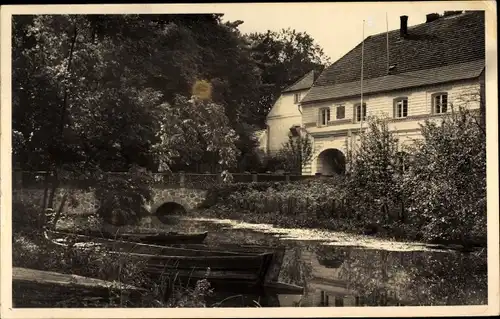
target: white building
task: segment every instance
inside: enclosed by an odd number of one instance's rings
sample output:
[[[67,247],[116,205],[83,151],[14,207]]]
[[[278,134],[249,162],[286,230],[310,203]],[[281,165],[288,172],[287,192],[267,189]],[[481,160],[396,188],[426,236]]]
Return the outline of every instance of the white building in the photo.
[[[299,79],[293,84],[284,90],[269,112],[266,122],[267,126],[266,138],[266,146],[265,148],[268,154],[274,154],[281,149],[282,145],[287,141],[292,129],[299,127],[302,127],[302,113],[300,103],[302,99],[307,93],[313,84],[313,83],[319,74],[315,71],[311,71]]]
[[[401,22],[400,29],[367,37],[364,41],[363,86],[363,107],[361,107],[361,69],[362,47],[361,43],[337,61],[323,71],[310,89],[304,88],[301,92],[308,92],[305,96],[301,97],[302,123],[314,140],[314,155],[310,165],[304,168],[303,174],[311,174],[320,173],[328,175],[342,172],[345,168],[346,141],[356,141],[359,134],[361,121],[372,115],[384,115],[390,118],[389,128],[398,134],[400,143],[409,143],[420,136],[419,123],[428,118],[438,118],[462,102],[463,97],[473,92],[478,98],[467,105],[471,108],[480,108],[479,97],[484,97],[485,41],[484,11],[450,11],[442,15],[429,14],[425,23],[408,27],[408,16],[400,17]],[[269,123],[278,118],[283,119],[281,105],[290,109],[290,117],[294,119],[280,125],[270,124],[271,135],[275,129],[282,132],[293,124],[299,123],[297,108],[291,107],[293,95],[289,93],[282,96],[282,104],[274,107],[269,116]],[[269,145],[275,147],[280,139],[276,138]]]

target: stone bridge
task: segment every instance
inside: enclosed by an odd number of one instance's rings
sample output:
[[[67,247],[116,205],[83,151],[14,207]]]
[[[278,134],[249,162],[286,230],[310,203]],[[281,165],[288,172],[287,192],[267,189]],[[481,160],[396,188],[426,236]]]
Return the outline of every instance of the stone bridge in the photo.
[[[177,214],[196,209],[203,203],[210,188],[222,182],[218,174],[186,174],[181,172],[172,174],[154,174],[153,196],[151,201],[145,207],[151,214],[159,217],[172,214]],[[55,196],[54,207],[59,207],[65,194],[67,199],[64,204],[64,210],[73,214],[87,214],[97,211],[99,204],[92,191],[86,190],[76,183],[69,186],[59,188]],[[27,172],[15,171],[13,175],[13,201],[23,201],[42,206],[44,194],[44,172]],[[313,177],[283,174],[233,174],[233,183],[280,181],[284,182],[295,181]],[[122,173],[109,173],[113,174],[124,174]]]

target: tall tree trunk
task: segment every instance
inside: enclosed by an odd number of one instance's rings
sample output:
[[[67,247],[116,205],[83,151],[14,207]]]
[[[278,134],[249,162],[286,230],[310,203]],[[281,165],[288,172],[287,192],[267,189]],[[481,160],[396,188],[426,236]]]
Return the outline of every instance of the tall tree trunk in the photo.
[[[64,92],[64,95],[61,108],[61,116],[59,126],[59,136],[61,143],[61,147],[64,142],[64,128],[65,120],[68,104],[68,89],[66,85]],[[55,167],[53,168],[54,176],[50,196],[48,202],[48,208],[51,208],[53,211],[55,194],[59,185],[59,180],[58,167],[61,163],[59,158],[55,158]],[[73,27],[73,36],[71,40],[71,44],[70,49],[68,53],[68,63],[66,71],[68,75],[71,68],[71,64],[73,57],[74,49],[78,32],[76,21]]]
[[[52,186],[50,190],[50,194],[49,196],[47,208],[53,209],[54,208],[53,204],[54,205],[55,194],[59,185],[59,180],[58,176],[57,169],[54,169],[53,172],[53,177]]]
[[[67,110],[68,98],[68,89],[66,85],[64,92],[64,95],[62,103],[61,117],[59,125],[59,131],[61,138],[63,137],[64,129],[64,124]],[[71,68],[71,64],[73,57],[74,49],[78,32],[76,21],[75,20],[73,35],[71,42],[70,50],[68,54],[68,63],[66,71],[68,76]]]
[[[44,180],[44,191],[42,207],[42,212],[47,206],[48,194],[50,182],[49,180],[50,178],[50,171],[48,168],[45,173]]]
[[[56,227],[57,222],[60,217],[61,216],[64,209],[64,207],[68,197],[68,193],[66,193],[64,194],[58,209],[57,213],[56,213],[52,222],[52,228],[55,229]]]

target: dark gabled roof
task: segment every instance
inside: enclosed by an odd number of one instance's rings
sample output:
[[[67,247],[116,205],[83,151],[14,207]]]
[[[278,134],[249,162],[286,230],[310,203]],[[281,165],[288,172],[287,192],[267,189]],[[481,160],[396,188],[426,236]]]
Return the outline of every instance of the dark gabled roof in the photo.
[[[456,64],[435,68],[416,71],[393,75],[387,75],[382,77],[369,79],[363,81],[363,93],[366,94],[423,86],[475,78],[480,76],[485,64],[484,59],[471,62]],[[328,99],[335,99],[349,97],[354,97],[360,95],[360,81],[351,82],[312,88],[302,101],[306,100],[310,102]]]
[[[408,28],[408,36],[401,40],[399,30],[389,31],[389,65],[395,65],[389,76],[387,72],[386,33],[370,36],[364,40],[364,74],[363,89],[364,93],[424,85],[469,78],[468,73],[459,69],[458,64],[467,65],[467,70],[473,74],[480,74],[484,67],[485,51],[485,40],[484,11],[469,11],[464,13],[440,18],[431,22],[421,24]],[[360,95],[361,47],[361,43],[325,70],[318,78],[302,102],[310,102],[322,99],[331,99],[354,95],[356,86]],[[419,76],[425,75],[428,80],[418,80],[414,79],[415,73]],[[439,69],[443,74],[438,76],[435,72]]]
[[[281,92],[284,92],[282,93],[308,89],[313,85],[314,81],[318,78],[319,74],[319,72],[312,70],[305,75],[300,78],[294,83]]]

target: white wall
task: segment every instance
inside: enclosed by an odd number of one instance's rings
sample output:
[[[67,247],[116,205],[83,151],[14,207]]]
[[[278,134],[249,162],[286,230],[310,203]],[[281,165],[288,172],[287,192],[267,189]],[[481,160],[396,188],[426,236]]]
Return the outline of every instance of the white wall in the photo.
[[[414,139],[421,138],[418,125],[428,118],[440,118],[432,114],[432,94],[439,92],[448,92],[448,102],[455,106],[462,105],[472,109],[479,108],[479,101],[474,100],[479,92],[479,81],[474,81],[464,81],[459,83],[440,85],[430,87],[396,91],[380,94],[369,95],[364,97],[367,109],[367,116],[373,115],[393,117],[393,108],[394,98],[403,97],[408,97],[408,118],[398,119],[392,119],[389,123],[389,128],[397,133],[402,144],[410,143]],[[336,134],[349,129],[354,130],[359,129],[360,124],[353,122],[354,105],[361,101],[358,99],[348,99],[344,100],[331,101],[302,105],[303,122],[308,132],[314,136],[314,146],[315,152],[312,162],[303,170],[303,174],[314,174],[321,168],[317,166],[317,157],[324,149],[336,148],[345,153],[346,133]],[[331,120],[328,126],[319,127],[317,124],[319,108],[330,107]],[[345,119],[335,122],[337,104],[345,105]],[[323,134],[326,136],[317,136]]]
[[[302,125],[302,115],[299,109],[299,104],[294,104],[294,92],[282,94],[280,97],[275,103],[267,117],[268,133],[267,131],[268,141],[267,149],[269,153],[276,153],[288,139],[291,127],[295,125]],[[303,99],[308,90],[299,91]]]

